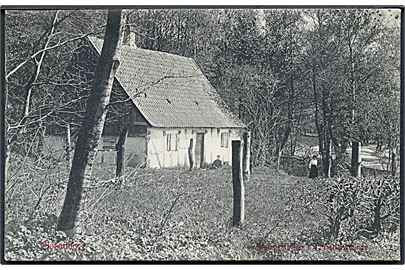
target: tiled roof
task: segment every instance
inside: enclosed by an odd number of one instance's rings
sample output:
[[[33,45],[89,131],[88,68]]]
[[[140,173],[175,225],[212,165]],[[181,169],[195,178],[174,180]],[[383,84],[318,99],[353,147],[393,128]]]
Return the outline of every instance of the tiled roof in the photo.
[[[244,127],[243,123],[229,112],[224,102],[200,70],[193,59],[167,53],[132,47],[123,44],[121,51],[120,65],[116,75],[118,81],[131,98],[135,105],[151,125],[157,127]],[[92,37],[88,37],[90,42],[100,55],[103,41],[104,40]]]

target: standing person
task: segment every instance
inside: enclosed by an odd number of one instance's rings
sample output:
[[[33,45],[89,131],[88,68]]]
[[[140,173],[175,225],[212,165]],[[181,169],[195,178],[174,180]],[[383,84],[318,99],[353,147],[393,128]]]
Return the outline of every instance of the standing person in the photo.
[[[313,156],[310,162],[309,163],[309,167],[310,171],[309,174],[309,178],[314,178],[318,177],[318,171],[317,164],[318,166],[317,157],[318,156],[314,155]]]

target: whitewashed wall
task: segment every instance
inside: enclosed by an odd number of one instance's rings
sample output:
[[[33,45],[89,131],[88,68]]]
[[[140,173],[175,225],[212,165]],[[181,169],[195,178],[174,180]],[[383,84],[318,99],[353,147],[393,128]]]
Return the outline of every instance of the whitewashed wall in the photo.
[[[149,136],[147,145],[148,155],[148,167],[154,168],[171,167],[189,167],[188,154],[188,148],[190,139],[193,138],[193,144],[195,149],[197,133],[205,132],[204,141],[204,159],[206,163],[211,163],[215,160],[217,155],[220,155],[222,160],[228,162],[231,166],[231,140],[239,140],[241,135],[240,129],[233,129],[203,128],[199,129],[195,128],[179,128],[175,129],[159,128],[149,128],[148,130]],[[178,134],[178,138],[177,151],[167,151],[167,134]],[[221,146],[221,132],[229,132],[229,140],[227,148]]]
[[[133,167],[139,166],[146,162],[146,166],[152,168],[182,167],[189,168],[188,151],[189,141],[193,137],[194,154],[197,133],[205,132],[204,141],[204,162],[211,163],[215,160],[217,155],[221,156],[222,161],[228,162],[231,166],[231,140],[240,140],[241,133],[240,129],[219,128],[179,128],[175,129],[159,128],[149,128],[147,138],[143,137],[128,137],[126,141],[126,165]],[[109,150],[103,150],[104,139],[112,139],[114,146],[119,136],[103,136],[100,142],[98,151],[95,162],[104,164],[115,165],[116,159],[116,153],[115,149]],[[64,142],[62,136],[48,136],[45,141],[46,152],[52,151],[62,158],[65,154],[64,149]],[[177,151],[167,151],[167,134],[178,134]],[[221,146],[221,133],[229,132],[229,140],[227,148]],[[73,157],[73,150],[70,155]]]

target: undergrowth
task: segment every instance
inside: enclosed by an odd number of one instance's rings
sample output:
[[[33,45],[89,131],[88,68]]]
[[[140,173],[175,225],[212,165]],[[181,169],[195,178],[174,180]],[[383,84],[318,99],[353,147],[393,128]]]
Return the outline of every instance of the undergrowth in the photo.
[[[345,198],[341,192],[345,182],[353,189],[353,179],[311,179],[293,176],[267,168],[254,168],[250,181],[245,183],[246,197],[246,220],[241,228],[232,228],[232,185],[230,168],[210,170],[136,169],[127,168],[127,174],[119,181],[113,178],[115,169],[104,165],[94,167],[92,184],[87,193],[78,231],[74,239],[68,239],[63,232],[56,231],[57,218],[61,210],[67,183],[68,171],[66,164],[47,162],[41,171],[38,164],[25,160],[23,169],[12,169],[6,182],[5,233],[5,260],[29,261],[36,260],[255,260],[399,260],[399,246],[398,209],[390,207],[391,214],[381,222],[380,227],[373,235],[354,235],[362,230],[372,230],[373,216],[363,206],[372,209],[372,205],[360,199],[355,203],[351,202],[352,209],[347,204],[352,199],[350,191]],[[367,250],[316,250],[321,246],[367,246]],[[50,249],[47,243],[57,244],[73,243],[82,245],[80,250]],[[340,221],[339,232],[331,231],[338,214],[342,211],[350,216]],[[300,250],[273,250],[272,247],[304,247]],[[386,203],[397,205],[396,197],[391,194]],[[374,182],[370,180],[355,184],[364,189],[365,182],[371,187]],[[388,181],[394,190],[399,179],[394,178]]]

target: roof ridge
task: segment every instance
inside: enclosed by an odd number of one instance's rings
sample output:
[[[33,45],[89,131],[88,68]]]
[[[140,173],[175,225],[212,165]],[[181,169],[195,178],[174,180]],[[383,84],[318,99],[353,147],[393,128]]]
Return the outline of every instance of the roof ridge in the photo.
[[[193,58],[181,55],[168,52],[155,50],[138,47],[131,47],[130,45],[126,44],[122,44],[122,47],[127,48],[131,50],[136,50],[149,51],[149,52],[161,54],[174,56],[176,57],[185,58],[190,60],[194,60]],[[96,41],[104,43],[104,39],[96,37],[97,36],[90,36],[90,34],[87,38],[96,40]]]

